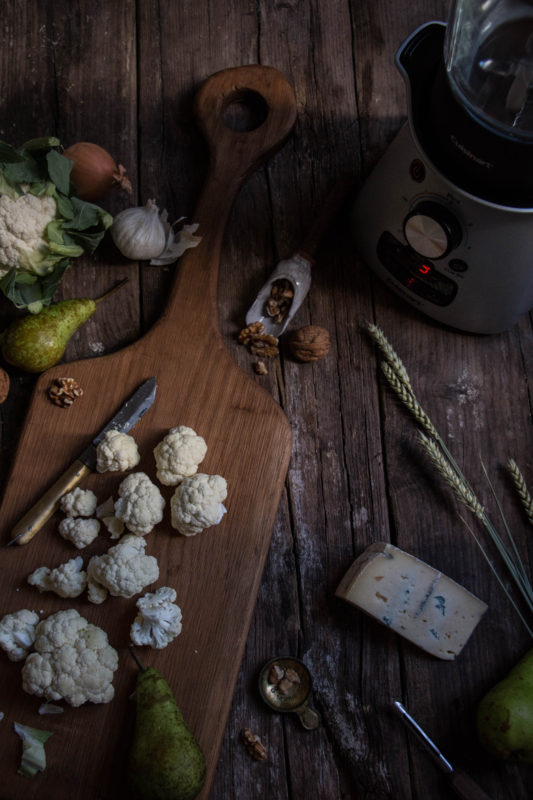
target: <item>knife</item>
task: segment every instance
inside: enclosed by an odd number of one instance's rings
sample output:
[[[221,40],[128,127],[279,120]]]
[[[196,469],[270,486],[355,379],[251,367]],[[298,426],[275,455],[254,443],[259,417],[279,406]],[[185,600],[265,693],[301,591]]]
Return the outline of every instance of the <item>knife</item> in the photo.
[[[152,405],[155,399],[157,380],[153,377],[144,382],[126,402],[71,465],[54,483],[43,496],[22,518],[15,526],[11,533],[11,539],[8,545],[14,544],[23,545],[29,542],[57,510],[60,498],[79,484],[82,479],[96,468],[96,448],[109,430],[117,430],[126,434],[141,418]]]
[[[430,755],[440,768],[447,776],[451,789],[463,800],[490,800],[490,798],[467,774],[462,771],[455,769],[439,750],[437,746],[429,737],[398,700],[393,702],[393,706],[400,716],[410,731],[414,733]]]

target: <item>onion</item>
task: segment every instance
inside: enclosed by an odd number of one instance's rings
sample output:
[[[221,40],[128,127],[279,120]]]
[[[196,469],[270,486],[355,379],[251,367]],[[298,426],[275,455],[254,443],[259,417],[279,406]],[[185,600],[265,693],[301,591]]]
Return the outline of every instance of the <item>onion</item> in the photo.
[[[124,190],[129,194],[133,194],[131,183],[125,172],[125,168],[121,165],[117,166],[116,162],[108,152],[98,145],[90,142],[78,142],[64,150],[63,155],[74,163],[70,178],[80,199],[88,201],[94,201],[100,199],[112,189],[118,187]]]

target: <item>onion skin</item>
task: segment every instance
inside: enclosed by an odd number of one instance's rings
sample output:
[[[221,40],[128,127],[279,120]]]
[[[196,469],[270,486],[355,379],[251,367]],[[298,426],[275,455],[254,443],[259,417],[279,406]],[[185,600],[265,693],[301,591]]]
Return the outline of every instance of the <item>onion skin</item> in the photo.
[[[112,156],[104,149],[96,144],[88,142],[78,142],[64,150],[63,155],[74,163],[70,177],[79,198],[90,202],[98,200],[115,188],[119,188],[132,195],[132,185],[125,172],[125,168],[121,165],[117,165]]]

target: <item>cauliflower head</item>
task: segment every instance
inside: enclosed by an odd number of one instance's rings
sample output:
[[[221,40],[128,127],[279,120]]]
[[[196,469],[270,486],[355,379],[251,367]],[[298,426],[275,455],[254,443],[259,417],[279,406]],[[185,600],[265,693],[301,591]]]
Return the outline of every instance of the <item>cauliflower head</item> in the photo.
[[[209,527],[218,524],[226,512],[223,502],[227,496],[227,481],[219,475],[209,475],[201,473],[197,474],[186,478],[177,487],[171,499],[171,526],[184,535],[194,535]]]
[[[99,473],[110,471],[126,471],[136,466],[140,460],[140,456],[137,444],[132,436],[116,430],[108,430],[97,446],[97,463],[96,468]]]
[[[164,438],[154,449],[153,453],[156,461],[157,473],[157,478],[163,485],[174,486],[181,482],[184,478],[195,474],[207,451],[206,441],[191,428],[186,426],[179,426],[171,429]]]
[[[159,576],[159,570],[157,559],[152,556],[145,555],[146,542],[144,538],[129,533],[121,539],[119,543],[110,548],[106,554],[92,557],[87,565],[88,587],[88,601],[99,604],[104,601],[108,594],[119,597],[130,598],[139,593],[148,585],[155,582]]]
[[[127,476],[121,483],[118,490],[119,497],[115,502],[115,516],[123,521],[128,531],[142,537],[152,531],[153,527],[163,519],[163,512],[165,505],[165,501],[159,489],[144,472],[136,472]]]
[[[60,508],[68,517],[90,517],[94,515],[97,505],[97,496],[90,490],[85,490],[77,487],[72,490],[60,498]]]
[[[32,647],[35,640],[35,635],[36,627],[40,620],[39,616],[36,612],[26,609],[22,609],[6,614],[0,621],[0,648],[5,651],[10,661],[19,661],[24,660]]]
[[[53,267],[47,260],[49,245],[47,234],[47,226],[56,217],[57,207],[56,199],[47,195],[41,196],[25,193],[15,198],[4,194],[0,196],[0,277],[4,277],[12,268],[23,270],[38,275],[44,275],[51,271]]]
[[[80,517],[69,517],[67,516],[59,523],[58,530],[61,536],[75,545],[79,550],[91,544],[97,538],[100,528],[100,523],[97,519]]]
[[[86,202],[77,197],[70,179],[72,162],[59,152],[62,143],[56,137],[44,136],[30,140],[15,148],[5,142],[1,142],[2,158],[0,165],[0,291],[18,308],[25,308],[31,313],[37,313],[52,302],[52,298],[72,260],[86,252],[93,253],[113,221],[111,214],[92,203]]]
[[[29,654],[22,668],[23,689],[30,694],[40,696],[50,701],[65,700],[72,706],[77,707],[88,701],[95,703],[108,703],[114,697],[113,676],[118,666],[118,656],[116,651],[109,643],[107,635],[102,629],[90,623],[74,609],[70,608],[55,613],[40,622],[37,626],[34,647],[35,651]]]
[[[42,591],[52,591],[63,598],[70,598],[77,597],[82,594],[87,585],[87,573],[82,569],[83,565],[83,558],[79,556],[64,563],[53,569],[44,566],[37,569],[28,577],[28,583]]]
[[[163,649],[175,638],[180,634],[182,627],[182,613],[180,607],[174,603],[176,599],[176,591],[170,587],[162,586],[153,593],[149,593],[138,599],[136,604],[139,611],[130,628],[130,637],[132,642],[139,646],[148,645],[157,649]]]

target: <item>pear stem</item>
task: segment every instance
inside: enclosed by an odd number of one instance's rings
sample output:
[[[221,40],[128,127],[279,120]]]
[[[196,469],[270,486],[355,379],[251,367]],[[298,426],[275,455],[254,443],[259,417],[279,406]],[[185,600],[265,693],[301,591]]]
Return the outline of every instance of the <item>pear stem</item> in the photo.
[[[132,645],[129,646],[129,651],[132,657],[136,663],[139,669],[143,672],[144,672],[148,669],[141,662],[136,654]]]
[[[113,287],[95,300],[95,303],[98,303],[105,299],[114,293],[126,283],[127,283],[130,278],[126,277],[120,281]]]

